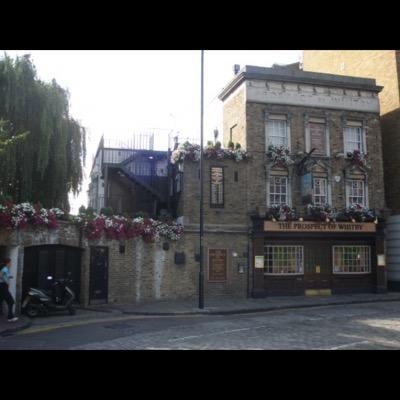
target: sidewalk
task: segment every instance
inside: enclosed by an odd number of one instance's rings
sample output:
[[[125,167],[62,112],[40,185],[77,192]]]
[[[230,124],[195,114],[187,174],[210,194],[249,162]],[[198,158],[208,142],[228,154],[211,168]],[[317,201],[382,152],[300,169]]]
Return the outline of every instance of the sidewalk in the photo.
[[[230,297],[226,296],[214,297],[205,299],[205,308],[202,310],[198,308],[197,298],[168,301],[160,301],[148,303],[134,304],[120,304],[116,305],[112,304],[90,306],[86,309],[94,311],[108,311],[119,312],[123,314],[160,316],[165,315],[180,315],[203,314],[213,315],[235,314],[250,313],[264,311],[283,310],[287,309],[315,307],[321,306],[394,301],[400,301],[400,292],[393,292],[385,294],[376,294],[372,293],[344,295],[320,296],[286,296],[262,298],[261,299]]]
[[[0,315],[0,337],[2,336],[6,336],[13,333],[27,328],[31,326],[31,320],[27,316],[23,315],[18,316],[18,321],[14,322],[8,322],[5,315]]]

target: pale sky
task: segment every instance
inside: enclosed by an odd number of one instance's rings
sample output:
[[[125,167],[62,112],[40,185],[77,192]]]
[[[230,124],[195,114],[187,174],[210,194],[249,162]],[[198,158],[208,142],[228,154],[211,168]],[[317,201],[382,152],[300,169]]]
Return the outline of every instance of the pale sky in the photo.
[[[7,54],[11,56],[30,54],[41,80],[48,81],[54,78],[64,88],[70,92],[70,114],[87,129],[87,155],[83,188],[81,193],[75,198],[70,195],[71,213],[76,214],[81,205],[87,205],[87,192],[92,161],[102,134],[107,138],[126,138],[136,132],[157,130],[156,134],[168,135],[168,131],[180,132],[181,136],[200,137],[200,69],[201,51],[184,50],[178,51],[146,51],[128,50],[124,51],[62,50],[6,50]],[[301,61],[302,50],[247,51],[223,51],[211,50],[204,53],[204,141],[212,139],[214,130],[217,126],[222,139],[222,103],[216,96],[233,76],[233,64],[269,67],[274,63],[284,64]]]

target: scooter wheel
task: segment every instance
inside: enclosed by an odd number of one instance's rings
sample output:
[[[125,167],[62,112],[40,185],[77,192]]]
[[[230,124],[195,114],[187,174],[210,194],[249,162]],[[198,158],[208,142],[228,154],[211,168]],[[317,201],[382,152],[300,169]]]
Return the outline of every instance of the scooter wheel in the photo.
[[[76,313],[76,311],[74,307],[70,306],[68,309],[70,315],[75,315]]]
[[[36,307],[30,306],[32,305],[27,305],[25,312],[28,317],[33,318],[37,317],[39,314],[39,309]]]

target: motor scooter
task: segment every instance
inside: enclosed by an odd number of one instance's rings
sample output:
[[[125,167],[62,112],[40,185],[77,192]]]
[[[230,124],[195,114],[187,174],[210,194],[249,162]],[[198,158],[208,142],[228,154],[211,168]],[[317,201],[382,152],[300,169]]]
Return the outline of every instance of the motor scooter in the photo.
[[[47,315],[52,312],[68,311],[70,315],[74,315],[76,311],[73,304],[75,297],[74,293],[69,286],[72,282],[70,279],[58,279],[53,281],[53,277],[48,275],[47,280],[51,282],[51,289],[49,290],[33,288],[30,288],[28,293],[23,302],[22,307],[22,311],[26,313],[30,317],[34,317]]]

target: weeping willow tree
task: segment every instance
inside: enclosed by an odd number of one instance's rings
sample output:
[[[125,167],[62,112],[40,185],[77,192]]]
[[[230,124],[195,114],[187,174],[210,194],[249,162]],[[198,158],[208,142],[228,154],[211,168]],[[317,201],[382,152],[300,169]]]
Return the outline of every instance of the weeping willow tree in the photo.
[[[28,201],[39,202],[46,207],[61,207],[69,210],[68,194],[72,191],[76,196],[82,188],[83,168],[86,153],[84,128],[69,115],[69,92],[59,86],[55,80],[49,83],[39,80],[34,66],[28,55],[14,59],[5,54],[0,60],[0,119],[2,127],[0,133],[0,194],[10,197],[16,202]]]

